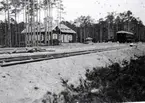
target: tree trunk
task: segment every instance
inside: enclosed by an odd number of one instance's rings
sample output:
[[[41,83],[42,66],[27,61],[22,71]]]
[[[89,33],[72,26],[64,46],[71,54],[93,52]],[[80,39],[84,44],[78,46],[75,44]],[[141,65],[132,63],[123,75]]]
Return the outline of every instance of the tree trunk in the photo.
[[[8,16],[8,43],[9,41],[8,46],[11,47],[12,47],[11,42],[11,32],[10,21],[10,17],[9,8],[9,4],[8,0],[7,0],[7,4]]]
[[[7,37],[6,39],[7,35],[7,24],[6,17],[7,19],[6,14],[6,10],[5,13],[5,29],[4,42],[4,46],[7,46]]]
[[[50,29],[49,27],[50,27],[49,21],[50,13],[49,3],[51,3],[47,1],[47,42],[48,40],[47,45],[49,45],[49,39],[50,31],[49,33]]]
[[[37,9],[37,13],[36,11],[37,18],[36,16],[37,28],[37,33],[36,36],[37,34],[36,46],[38,46],[38,34],[39,36],[38,30],[39,32],[38,23],[38,7]],[[37,1],[37,7],[39,5],[38,2],[38,0]]]
[[[35,30],[36,32],[35,25],[35,6],[34,8],[35,3],[34,0],[33,1],[33,8],[32,6],[33,10],[32,20],[33,24],[32,22],[33,32],[33,40],[34,38],[33,42],[33,46],[36,46],[36,41],[35,36],[36,38],[36,34]]]
[[[108,23],[108,36],[107,40],[111,39],[110,38],[110,23]]]
[[[19,44],[19,48],[21,45],[21,37],[20,33],[19,20],[19,13],[18,16],[18,32]]]
[[[51,0],[49,3],[49,11],[50,15],[49,13],[50,19],[50,26],[52,39],[52,46],[53,44],[53,30],[52,17],[52,9]]]
[[[45,32],[44,40],[45,42],[45,46],[47,43],[47,24],[46,11],[46,6],[44,12],[45,19],[44,20]]]
[[[40,39],[39,43],[41,44],[41,31],[40,27],[41,23],[40,25],[41,22],[40,17],[41,17],[41,13],[40,4],[40,0],[39,1],[39,41]]]
[[[16,13],[17,8],[15,8],[15,46],[17,46],[17,26],[16,28],[17,24],[17,20],[16,18],[17,16],[17,11]]]
[[[102,26],[100,26],[100,42],[102,42]]]
[[[26,30],[25,37],[25,45],[27,48],[28,43],[27,39],[28,41],[27,28],[27,10],[26,12],[27,8],[27,5],[26,0],[25,1],[25,9],[24,7],[25,11],[25,26]]]
[[[31,39],[31,30],[30,29],[31,23],[29,11],[28,12],[28,18],[27,16],[28,20],[28,43],[30,47],[31,41],[30,43]],[[30,7],[28,4],[28,9]]]
[[[82,26],[80,29],[80,41],[82,44],[82,38],[83,40],[82,35]]]
[[[84,36],[83,41],[85,44],[86,34],[86,27],[84,27]]]

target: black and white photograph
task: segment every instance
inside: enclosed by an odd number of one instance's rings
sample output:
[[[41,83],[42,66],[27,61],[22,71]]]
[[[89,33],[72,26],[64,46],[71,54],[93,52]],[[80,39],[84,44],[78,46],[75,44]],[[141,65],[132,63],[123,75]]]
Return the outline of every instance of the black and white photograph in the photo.
[[[141,103],[145,102],[145,0],[0,0],[0,103]]]

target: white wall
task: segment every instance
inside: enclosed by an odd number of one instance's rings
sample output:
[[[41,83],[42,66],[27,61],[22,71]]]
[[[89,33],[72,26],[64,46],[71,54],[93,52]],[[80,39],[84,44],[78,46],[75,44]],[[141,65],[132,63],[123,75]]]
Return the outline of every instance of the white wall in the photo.
[[[27,42],[26,40],[27,44],[28,43],[32,41],[33,41],[34,44],[37,40],[40,41],[44,41],[44,35],[40,34],[42,35],[39,34],[38,36],[37,34],[33,35],[27,34],[26,37]],[[73,38],[72,35],[68,34],[61,34],[61,41],[67,43],[70,41],[72,41]],[[54,33],[53,35],[53,39],[58,39],[58,34]],[[50,39],[50,34],[49,36],[49,41]]]
[[[72,35],[68,34],[64,34],[66,35],[62,34],[61,37],[62,42],[64,42],[69,43],[67,42],[72,41]]]
[[[33,35],[32,33],[32,35],[28,34],[26,36],[26,41],[28,42],[33,41],[34,42],[38,40],[39,41],[43,41],[44,39],[43,35],[42,34],[40,35],[41,34],[36,35],[38,34]]]

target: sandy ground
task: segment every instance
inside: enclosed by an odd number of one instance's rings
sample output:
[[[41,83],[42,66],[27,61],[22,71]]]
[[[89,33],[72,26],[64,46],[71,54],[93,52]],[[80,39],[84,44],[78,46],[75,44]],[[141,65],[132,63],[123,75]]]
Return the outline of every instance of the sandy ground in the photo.
[[[145,55],[145,44],[138,44],[137,48],[133,47],[129,47],[124,49],[119,50],[115,50],[97,53],[90,54],[71,57],[58,59],[54,60],[49,60],[38,62],[26,64],[18,65],[7,67],[0,67],[0,103],[31,103],[35,100],[40,98],[48,91],[56,93],[59,93],[64,88],[61,86],[60,79],[61,77],[70,81],[68,82],[76,85],[78,84],[77,80],[81,77],[85,78],[84,74],[86,69],[91,69],[94,67],[98,67],[107,66],[113,63],[113,62],[117,62],[121,64],[123,60],[130,60],[130,58],[135,58],[133,57],[138,56]]]

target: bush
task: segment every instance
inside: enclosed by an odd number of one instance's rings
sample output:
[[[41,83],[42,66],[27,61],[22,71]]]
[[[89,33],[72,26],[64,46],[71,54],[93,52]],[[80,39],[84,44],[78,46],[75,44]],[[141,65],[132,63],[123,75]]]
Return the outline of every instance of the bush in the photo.
[[[67,82],[61,82],[66,85],[63,85],[66,89],[68,93],[65,93],[64,98],[65,96],[67,97],[67,101],[71,100],[71,102],[66,102],[69,103],[74,103],[74,101],[72,100],[79,101],[79,103],[87,103],[106,102],[121,102],[140,101],[145,101],[145,57],[141,57],[136,60],[131,60],[131,61],[128,65],[125,61],[125,67],[120,67],[118,63],[116,63],[108,67],[104,68],[94,68],[92,71],[88,70],[86,72],[86,80],[80,79],[80,85],[76,87],[75,87],[71,84],[72,85],[68,85]]]

